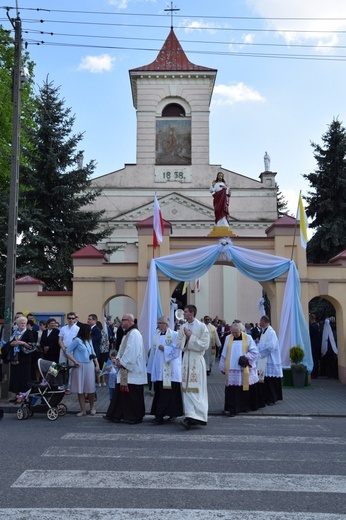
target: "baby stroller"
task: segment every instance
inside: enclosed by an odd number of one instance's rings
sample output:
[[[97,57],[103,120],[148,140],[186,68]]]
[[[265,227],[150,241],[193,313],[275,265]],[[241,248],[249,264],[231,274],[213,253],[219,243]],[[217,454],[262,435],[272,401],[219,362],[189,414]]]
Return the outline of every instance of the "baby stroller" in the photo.
[[[39,371],[43,379],[41,383],[34,383],[26,393],[21,396],[22,399],[20,408],[17,411],[17,417],[19,420],[26,419],[36,413],[46,413],[48,419],[54,421],[60,416],[64,416],[67,412],[67,408],[65,404],[61,403],[65,393],[64,384],[64,373],[68,369],[65,365],[58,364],[54,362],[42,359],[38,359],[38,365]]]

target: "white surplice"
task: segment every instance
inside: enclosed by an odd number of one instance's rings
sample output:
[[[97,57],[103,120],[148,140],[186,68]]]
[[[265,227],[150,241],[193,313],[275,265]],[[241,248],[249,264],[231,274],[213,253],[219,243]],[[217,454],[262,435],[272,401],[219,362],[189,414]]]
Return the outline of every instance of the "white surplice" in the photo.
[[[171,381],[180,383],[182,376],[182,352],[177,346],[177,339],[178,333],[169,329],[167,329],[165,336],[159,333],[155,335],[154,339],[155,345],[154,353],[150,369],[151,373],[151,382],[159,381],[163,381],[163,370],[164,362],[169,363],[171,370]],[[171,344],[165,344],[167,337],[171,337]],[[164,351],[159,349],[160,344],[164,346]]]
[[[185,323],[180,329],[178,333],[177,345],[184,353],[182,367],[182,384],[184,411],[186,417],[207,423],[208,413],[208,401],[207,384],[206,367],[204,357],[204,352],[209,348],[209,333],[205,324],[196,319],[191,323]],[[183,328],[189,328],[192,332],[188,342]]]

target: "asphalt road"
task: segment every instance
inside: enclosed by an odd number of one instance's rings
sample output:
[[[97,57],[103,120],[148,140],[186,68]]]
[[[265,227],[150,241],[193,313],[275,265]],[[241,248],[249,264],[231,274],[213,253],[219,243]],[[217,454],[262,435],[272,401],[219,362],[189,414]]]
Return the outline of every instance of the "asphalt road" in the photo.
[[[346,519],[346,418],[308,417],[240,416],[234,418],[210,417],[207,426],[185,432],[178,421],[160,426],[151,425],[149,416],[139,425],[112,424],[103,420],[101,415],[78,418],[70,414],[51,423],[42,413],[21,422],[12,414],[6,414],[0,425],[2,443],[0,455],[1,469],[0,504],[0,520],[49,520],[53,519],[86,520],[134,519],[167,520],[261,519],[328,520]]]

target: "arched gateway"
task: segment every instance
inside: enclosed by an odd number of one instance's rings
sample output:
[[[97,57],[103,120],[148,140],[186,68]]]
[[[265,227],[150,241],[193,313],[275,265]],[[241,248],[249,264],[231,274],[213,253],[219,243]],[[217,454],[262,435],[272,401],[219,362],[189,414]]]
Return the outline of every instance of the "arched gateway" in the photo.
[[[230,238],[225,237],[219,240],[218,244],[162,257],[151,260],[147,288],[142,308],[139,326],[147,345],[151,345],[153,337],[157,327],[157,318],[163,313],[157,273],[157,269],[171,279],[188,281],[197,279],[202,276],[218,261],[231,263],[246,276],[258,282],[267,282],[287,274],[286,285],[283,298],[279,334],[282,357],[284,367],[290,367],[289,350],[291,346],[299,344],[305,352],[304,363],[310,372],[313,367],[309,334],[300,299],[301,295],[299,275],[294,261],[265,253],[234,246]]]

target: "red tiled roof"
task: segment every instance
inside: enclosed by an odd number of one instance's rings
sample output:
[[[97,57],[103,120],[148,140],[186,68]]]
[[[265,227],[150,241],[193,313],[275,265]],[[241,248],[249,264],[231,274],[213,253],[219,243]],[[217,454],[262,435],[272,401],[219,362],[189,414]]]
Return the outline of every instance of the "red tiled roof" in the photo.
[[[273,222],[265,231],[268,234],[273,228],[278,227],[290,227],[294,226],[298,223],[297,222],[295,218],[288,215],[283,215],[285,216],[280,217]]]
[[[98,250],[95,246],[91,245],[88,245],[72,254],[71,257],[74,258],[104,258],[104,254]]]
[[[287,215],[283,215],[285,216],[279,217],[275,222],[274,220],[273,225],[280,226],[291,226],[296,224],[296,220],[294,217]]]
[[[153,228],[153,216],[151,216],[137,223],[136,226],[138,228],[146,228],[150,227]],[[163,219],[164,227],[165,228],[172,228],[172,227],[171,223]]]
[[[29,275],[24,275],[16,279],[16,284],[36,284],[45,285],[45,283],[43,281],[33,277]]]
[[[333,263],[337,262],[341,260],[346,260],[346,250],[343,251],[329,260],[329,263]]]
[[[129,70],[130,72],[143,71],[215,71],[217,70],[193,64],[189,61],[176,36],[172,28],[165,42],[156,59],[151,64]]]

